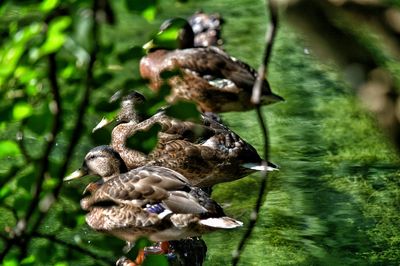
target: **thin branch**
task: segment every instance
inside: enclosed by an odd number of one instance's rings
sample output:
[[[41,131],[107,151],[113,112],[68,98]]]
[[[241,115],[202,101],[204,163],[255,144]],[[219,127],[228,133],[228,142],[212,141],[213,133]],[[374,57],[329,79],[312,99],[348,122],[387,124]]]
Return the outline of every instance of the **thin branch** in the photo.
[[[2,205],[1,207],[9,211],[13,214],[13,218],[16,220],[20,219],[18,217],[17,210],[15,208],[3,203],[3,207]]]
[[[65,159],[62,165],[58,174],[59,182],[52,192],[54,199],[57,199],[63,185],[62,179],[63,179],[67,171],[73,152],[75,148],[78,143],[83,131],[84,126],[83,121],[84,116],[89,105],[89,97],[94,86],[94,64],[96,60],[98,51],[99,50],[98,25],[96,18],[96,16],[98,9],[98,1],[93,1],[92,17],[93,21],[92,34],[93,47],[90,55],[90,59],[87,67],[86,74],[85,86],[84,95],[81,103],[78,110],[78,117],[74,128],[72,134],[70,142],[66,152]],[[45,217],[47,212],[44,212],[37,220],[33,226],[31,232],[36,232]],[[53,204],[48,204],[49,209]]]
[[[25,136],[24,135],[23,129],[25,125],[27,120],[23,120],[19,127],[16,137],[17,143],[26,162],[26,164],[28,164],[32,162],[32,159],[27,150],[24,143]]]
[[[47,173],[49,165],[49,156],[55,144],[56,135],[61,131],[61,105],[59,92],[59,88],[56,76],[56,67],[55,54],[51,54],[48,56],[49,62],[48,77],[50,82],[51,94],[52,92],[54,103],[54,109],[53,107],[54,119],[53,124],[49,138],[42,157],[38,163],[40,168],[36,179],[33,197],[31,201],[24,217],[18,221],[15,230],[15,238],[20,238],[23,235],[25,235],[27,226],[32,216],[35,212],[37,210],[40,199],[40,195],[42,191],[46,173]],[[4,250],[0,255],[0,261],[1,261],[14,244],[21,242],[17,239],[14,241],[9,241]],[[25,244],[19,246],[22,257],[26,252],[26,248],[29,241],[29,236],[24,243]]]
[[[272,49],[275,37],[277,31],[278,21],[278,10],[276,5],[273,1],[275,0],[266,0],[267,13],[269,11],[270,17],[267,27],[267,30],[265,36],[265,48],[263,54],[263,60],[258,70],[258,76],[253,88],[253,91],[251,100],[254,104],[259,105],[260,103],[262,87],[264,80],[265,75],[266,77],[267,71],[267,67],[272,53]]]
[[[15,238],[11,238],[13,239],[8,239],[7,244],[4,248],[0,255],[0,262],[3,262],[4,258],[8,253],[11,249],[13,245],[14,245],[16,241],[15,242]]]
[[[59,184],[52,190],[54,200],[49,204],[46,210],[42,210],[31,229],[30,233],[26,233],[27,225],[38,207],[39,202],[45,176],[48,170],[50,153],[55,143],[56,136],[60,130],[61,126],[61,100],[59,92],[59,86],[57,80],[57,75],[55,54],[49,54],[49,77],[50,85],[54,99],[54,112],[55,116],[50,138],[45,149],[42,159],[39,164],[40,168],[32,200],[30,204],[24,219],[19,220],[16,227],[16,236],[8,241],[4,249],[0,255],[0,262],[14,245],[18,244],[21,251],[21,258],[25,256],[27,249],[27,245],[32,237],[38,230],[39,227],[46,216],[48,211],[56,199],[57,199],[63,185],[62,180],[65,175],[71,159],[73,151],[77,144],[82,134],[83,124],[83,118],[86,112],[87,107],[89,103],[89,97],[93,88],[94,80],[94,75],[93,70],[99,48],[98,31],[98,26],[96,18],[98,7],[98,1],[93,1],[93,20],[92,37],[93,45],[86,73],[85,88],[84,95],[78,111],[78,117],[66,153],[64,161],[59,172]],[[24,239],[23,244],[20,243],[22,238]]]
[[[57,79],[57,74],[56,55],[53,53],[48,55],[48,77],[49,79],[51,92],[53,97],[52,110],[54,117],[53,124],[50,136],[44,153],[39,164],[40,169],[39,174],[37,180],[35,184],[34,194],[26,213],[24,218],[18,222],[17,226],[17,228],[22,232],[17,232],[17,236],[20,235],[25,234],[26,227],[29,223],[33,215],[38,208],[40,200],[40,196],[43,189],[43,184],[45,180],[45,177],[49,170],[50,154],[56,142],[56,138],[61,129],[62,125],[62,114],[61,107],[60,88]],[[26,253],[27,243],[28,245],[29,235],[26,242],[24,240],[25,245],[20,246],[21,252],[21,256],[24,257]],[[18,226],[22,224],[19,229]]]
[[[46,173],[47,173],[49,165],[49,156],[54,146],[56,141],[56,137],[60,131],[62,123],[61,120],[62,113],[61,110],[61,100],[59,92],[60,88],[57,80],[57,76],[56,55],[53,53],[48,56],[48,65],[49,69],[48,70],[51,92],[53,96],[53,107],[54,119],[50,137],[40,163],[40,169],[36,184],[35,185],[34,195],[32,200],[27,211],[25,218],[25,222],[28,223],[33,213],[37,210],[40,199],[40,195],[42,191]]]
[[[31,235],[36,238],[43,238],[52,242],[63,246],[68,248],[69,249],[79,252],[94,259],[100,261],[98,262],[103,262],[102,264],[106,265],[110,265],[114,264],[114,261],[109,259],[108,257],[99,255],[89,250],[87,250],[81,247],[57,238],[53,235],[44,234],[35,232],[35,233]]]
[[[259,124],[262,131],[264,146],[264,159],[263,164],[266,166],[269,159],[269,137],[267,124],[264,120],[260,104],[261,90],[263,85],[272,51],[272,47],[275,39],[278,21],[277,8],[272,2],[272,0],[269,0],[265,3],[270,14],[270,21],[266,32],[265,43],[266,43],[263,58],[263,62],[260,66],[258,72],[258,76],[253,88],[252,102],[256,104],[256,111]],[[268,179],[268,171],[261,171],[261,182],[256,204],[251,214],[249,225],[238,246],[237,250],[234,251],[232,261],[232,265],[235,266],[239,263],[240,257],[246,244],[250,238],[251,234],[254,229],[258,219],[260,209],[263,203],[263,200],[267,191]]]
[[[11,181],[14,176],[21,170],[20,168],[14,165],[13,165],[7,174],[3,176],[2,177],[0,181],[0,187],[2,187],[6,184]]]

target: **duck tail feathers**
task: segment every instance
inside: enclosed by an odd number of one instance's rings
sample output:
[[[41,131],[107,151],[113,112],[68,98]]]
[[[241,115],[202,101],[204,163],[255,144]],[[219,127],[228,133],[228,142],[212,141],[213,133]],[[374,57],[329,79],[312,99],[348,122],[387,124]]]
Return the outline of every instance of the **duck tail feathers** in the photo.
[[[266,171],[270,172],[275,171],[279,171],[279,166],[273,163],[269,162],[268,163],[267,165],[266,165],[254,163],[250,163],[242,164],[243,167],[258,171]]]
[[[215,218],[211,218],[205,219],[200,221],[200,224],[215,228],[230,229],[240,227],[244,224],[242,222],[226,216],[224,217]]]

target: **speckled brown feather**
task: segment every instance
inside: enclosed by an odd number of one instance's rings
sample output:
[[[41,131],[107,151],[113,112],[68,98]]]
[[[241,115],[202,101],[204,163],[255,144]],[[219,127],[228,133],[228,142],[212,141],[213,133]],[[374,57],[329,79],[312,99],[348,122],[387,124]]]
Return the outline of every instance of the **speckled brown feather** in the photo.
[[[255,171],[242,166],[243,164],[248,163],[261,164],[261,159],[256,150],[233,132],[221,124],[203,115],[204,124],[201,125],[190,122],[182,122],[176,119],[168,117],[162,111],[152,117],[139,123],[131,122],[121,124],[114,128],[112,135],[112,139],[111,146],[119,153],[129,169],[132,169],[145,164],[162,166],[170,168],[186,176],[192,185],[203,187],[210,186],[218,183],[235,180],[245,176]],[[126,147],[125,143],[126,139],[132,136],[137,132],[146,130],[156,123],[161,124],[162,130],[158,137],[158,144],[148,156],[144,154]]]
[[[199,188],[191,187],[186,178],[180,174],[168,168],[155,166],[145,166],[120,174],[117,169],[119,164],[123,164],[122,160],[115,157],[115,154],[107,152],[108,147],[102,146],[93,152],[93,156],[86,156],[85,163],[89,168],[90,173],[97,174],[98,166],[118,171],[93,190],[89,190],[90,195],[81,200],[82,209],[87,210],[86,221],[91,228],[108,233],[124,240],[132,242],[143,235],[154,241],[174,240],[194,236],[213,231],[219,228],[233,228],[243,225],[239,221],[226,217],[221,207]],[[101,170],[103,173],[110,172]],[[106,162],[104,158],[110,159]]]
[[[203,48],[192,48],[168,51],[160,49],[153,52],[142,58],[140,65],[141,76],[150,81],[150,86],[153,90],[157,91],[163,83],[160,74],[165,71],[181,70],[181,74],[168,79],[168,83],[171,87],[172,92],[168,100],[172,102],[182,99],[194,101],[199,106],[202,111],[211,112],[245,111],[255,107],[250,101],[253,86],[257,76],[256,71],[244,62],[232,57],[217,47],[205,47]],[[262,104],[269,104],[283,99],[272,93],[267,80],[264,80],[262,91]]]
[[[207,14],[203,12],[199,11],[192,15],[188,20],[189,23],[194,33],[194,46],[197,47],[216,46],[220,46],[223,44],[223,40],[221,38],[221,27],[223,23],[223,20],[220,14],[215,13],[213,14]]]

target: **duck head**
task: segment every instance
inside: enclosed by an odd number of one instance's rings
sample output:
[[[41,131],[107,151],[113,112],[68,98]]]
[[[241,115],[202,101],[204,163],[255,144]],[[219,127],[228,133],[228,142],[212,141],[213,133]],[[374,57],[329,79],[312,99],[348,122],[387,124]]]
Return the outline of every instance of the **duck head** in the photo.
[[[102,128],[114,122],[114,121],[118,124],[127,122],[134,121],[138,123],[143,119],[137,111],[137,106],[145,102],[146,100],[144,96],[136,91],[134,91],[126,95],[121,98],[121,95],[122,94],[118,92],[111,97],[110,102],[113,102],[121,99],[120,108],[119,112],[118,112],[117,116],[112,119],[110,119],[103,117],[101,121],[93,128],[92,132],[94,132],[101,128]]]
[[[152,40],[144,45],[143,48],[146,52],[150,52],[156,49],[164,49],[169,50],[190,48],[194,48],[194,39],[195,35],[188,21],[182,18],[172,18],[164,21],[160,27],[160,30]]]
[[[118,153],[109,146],[103,145],[104,146],[99,146],[92,149],[86,154],[82,167],[72,173],[63,179],[66,181],[79,178],[89,175],[94,175],[102,177],[103,181],[106,181],[112,178],[121,173],[128,172],[125,164]]]

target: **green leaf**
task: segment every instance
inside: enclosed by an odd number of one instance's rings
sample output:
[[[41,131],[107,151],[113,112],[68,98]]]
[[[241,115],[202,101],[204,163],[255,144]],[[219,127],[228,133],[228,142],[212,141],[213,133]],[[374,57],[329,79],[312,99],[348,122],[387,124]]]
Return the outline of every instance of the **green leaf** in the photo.
[[[142,237],[135,241],[135,244],[131,251],[128,253],[135,256],[137,255],[139,250],[143,249],[148,246],[151,246],[152,244],[152,242],[147,239],[148,238]]]
[[[96,131],[91,134],[91,138],[93,141],[95,145],[103,145],[106,143],[110,143],[111,139],[111,129],[107,127],[103,127],[96,130]]]
[[[77,215],[75,216],[76,222],[76,223],[78,226],[82,226],[86,223],[85,216],[86,215]]]
[[[67,38],[65,33],[64,32],[71,24],[72,20],[71,18],[67,16],[62,16],[64,17],[59,17],[53,20],[48,27],[47,38],[44,44],[40,47],[40,51],[38,56],[41,56],[58,51],[64,44]]]
[[[20,82],[24,84],[28,84],[37,77],[37,72],[32,70],[30,67],[24,66],[18,66],[15,70],[14,76],[19,79]]]
[[[21,57],[27,49],[27,42],[40,33],[42,28],[42,24],[38,23],[33,23],[28,26],[17,32],[13,35],[13,39],[3,45],[2,49],[0,49],[0,84],[2,84],[14,71]]]
[[[33,110],[33,108],[28,103],[24,102],[18,102],[18,103],[14,105],[12,115],[14,120],[19,121],[24,119],[28,117],[32,114]]]
[[[129,148],[148,154],[152,151],[157,144],[158,140],[158,133],[161,129],[161,127],[159,124],[155,124],[147,131],[140,131],[135,134],[129,138],[128,139],[126,144]]]
[[[123,91],[124,92],[128,92],[138,87],[143,86],[147,84],[147,80],[139,78],[137,79],[129,79],[125,80],[122,86],[120,87],[124,88]]]
[[[26,126],[33,132],[39,135],[45,135],[43,134],[50,130],[50,126],[52,122],[52,115],[49,108],[49,106],[46,101],[45,104],[44,102],[40,107],[36,108],[35,107],[35,112],[27,121],[27,122]]]
[[[10,104],[5,105],[7,106],[1,107],[0,108],[0,121],[2,121],[6,126],[5,121],[9,122],[12,118],[12,105]],[[3,125],[2,127],[4,127]]]
[[[33,23],[28,26],[24,28],[16,33],[13,40],[14,44],[23,45],[24,45],[30,40],[41,32],[43,25],[39,23]]]
[[[122,63],[125,63],[130,60],[142,58],[145,54],[142,47],[140,46],[135,46],[121,52],[117,55],[118,60]]]
[[[43,190],[45,191],[49,191],[56,187],[57,186],[59,181],[58,180],[57,178],[46,178],[43,184]]]
[[[142,12],[142,16],[149,22],[155,21],[154,20],[156,16],[157,10],[156,6],[152,5],[154,6],[150,6],[147,8]]]
[[[19,265],[17,259],[15,258],[5,258],[2,263],[4,263],[1,265],[6,266],[17,266]]]
[[[57,262],[56,264],[53,265],[56,266],[69,266],[68,262],[63,262],[65,261],[61,262]]]
[[[25,191],[30,192],[36,180],[35,179],[35,171],[34,164],[29,164],[28,166],[24,166],[25,170],[24,168],[22,175],[18,177],[17,183],[17,187],[25,189]]]
[[[127,9],[133,12],[137,12],[141,14],[143,18],[144,18],[149,22],[155,21],[154,20],[156,15],[157,9],[157,0],[138,1],[126,0],[125,2]]]
[[[62,221],[62,224],[66,227],[71,228],[75,228],[77,225],[77,218],[76,220],[77,212],[75,211],[64,211],[58,213],[58,217],[59,221]]]
[[[7,197],[13,193],[13,191],[10,187],[10,186],[6,184],[6,185],[3,186],[0,190],[0,200],[1,200]]]
[[[146,97],[146,101],[138,106],[137,108],[138,112],[142,114],[146,114],[149,117],[153,115],[157,112],[163,107],[167,105],[165,98],[170,92],[170,88],[169,86],[165,84],[164,86],[163,84],[157,94],[154,95],[154,94],[149,97]]]
[[[125,0],[125,4],[128,10],[132,11],[141,12],[142,12],[151,7],[155,7],[157,4],[157,0],[138,1],[134,0]]]
[[[13,141],[9,140],[3,140],[5,141],[0,141],[0,159],[9,156],[16,156],[20,154],[21,154],[20,150],[17,143]]]
[[[95,88],[99,88],[107,84],[108,82],[113,80],[113,74],[108,72],[104,72],[95,77]]]
[[[97,113],[108,112],[113,112],[112,114],[108,115],[107,114],[107,118],[115,118],[118,113],[119,110],[117,109],[120,107],[120,103],[118,102],[110,102],[110,100],[108,99],[102,98],[104,99],[101,99],[97,102],[95,104],[94,109]]]
[[[24,215],[30,203],[32,196],[26,192],[27,193],[18,193],[18,197],[14,199],[13,206],[13,208],[17,211],[17,215],[19,216]]]
[[[34,255],[29,255],[31,256],[26,257],[21,261],[21,265],[29,265],[33,264],[36,260]]]
[[[169,264],[168,260],[165,255],[160,255],[151,254],[147,255],[145,260],[144,261],[142,265],[145,266],[155,266],[153,265],[162,266],[168,266]]]
[[[200,120],[200,114],[197,108],[196,104],[189,102],[180,102],[168,107],[166,110],[166,114],[169,116],[174,117],[181,120],[189,120],[199,122]]]
[[[44,0],[40,6],[40,9],[44,12],[48,12],[56,8],[59,4],[59,0],[45,0],[45,2]]]
[[[78,189],[78,187],[73,187],[72,185],[68,184],[68,186],[64,186],[63,189],[63,197],[65,197],[72,201],[72,202],[76,202],[77,205],[79,205],[79,201],[82,197],[81,193],[82,194]]]

